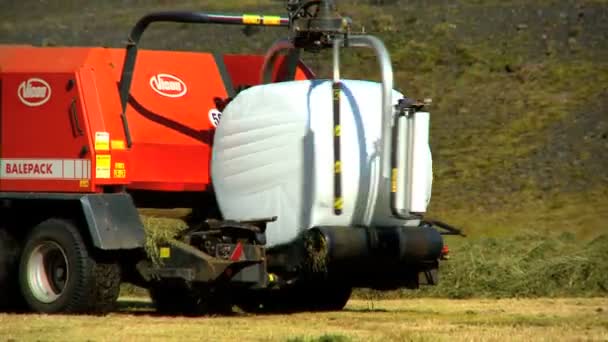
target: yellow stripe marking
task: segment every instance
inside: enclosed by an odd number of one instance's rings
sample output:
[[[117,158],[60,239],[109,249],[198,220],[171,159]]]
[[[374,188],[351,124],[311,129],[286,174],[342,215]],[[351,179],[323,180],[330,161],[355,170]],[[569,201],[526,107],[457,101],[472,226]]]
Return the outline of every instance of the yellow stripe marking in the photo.
[[[242,20],[243,24],[254,24],[258,25],[262,23],[262,17],[258,15],[248,15],[246,14],[242,16]]]
[[[281,20],[280,16],[264,16],[263,19],[264,24],[267,25],[280,25],[281,21]]]
[[[246,14],[242,16],[242,20],[243,24],[256,25],[280,25],[281,23],[281,17],[279,16],[266,16]]]
[[[337,210],[342,210],[343,208],[343,198],[341,197],[339,197],[335,199],[334,204],[334,208]]]
[[[337,137],[341,136],[341,125],[336,125],[334,128],[334,135]]]
[[[336,161],[334,167],[334,171],[336,174],[341,173],[341,161],[337,160],[339,161]]]
[[[392,193],[396,193],[397,191],[397,182],[398,170],[397,168],[393,168],[392,170],[391,181],[391,191]]]

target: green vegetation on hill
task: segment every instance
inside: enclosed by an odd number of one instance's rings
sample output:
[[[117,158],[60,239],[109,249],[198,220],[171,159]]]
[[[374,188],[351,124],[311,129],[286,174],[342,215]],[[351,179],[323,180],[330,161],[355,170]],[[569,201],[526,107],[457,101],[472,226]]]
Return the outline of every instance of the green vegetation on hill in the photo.
[[[396,86],[410,97],[434,99],[431,110],[431,146],[434,158],[434,188],[429,215],[465,228],[470,238],[450,238],[446,241],[452,248],[452,259],[443,265],[441,286],[414,293],[420,295],[456,296],[606,295],[608,214],[608,35],[608,8],[602,0],[558,1],[522,1],[466,0],[455,2],[400,0],[354,0],[338,2],[343,12],[353,17],[356,29],[381,36],[392,54]],[[41,7],[39,1],[24,0],[4,6],[0,14],[0,43],[27,43],[37,45],[88,45],[121,46],[132,24],[141,16],[151,11],[184,9],[218,11],[283,13],[284,1],[269,0],[225,1],[113,1],[99,2],[73,1],[57,2]],[[237,28],[159,24],[144,36],[144,47],[262,53],[283,32],[275,29],[263,29],[259,34],[247,37]],[[378,79],[376,63],[370,52],[356,50],[343,54],[344,77]],[[330,71],[327,53],[318,56],[306,55],[306,60],[321,77]]]

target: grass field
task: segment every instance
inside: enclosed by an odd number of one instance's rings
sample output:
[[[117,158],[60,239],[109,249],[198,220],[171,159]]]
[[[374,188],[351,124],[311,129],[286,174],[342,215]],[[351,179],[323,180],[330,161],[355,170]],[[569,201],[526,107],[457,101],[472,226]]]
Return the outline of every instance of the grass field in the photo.
[[[608,136],[608,7],[605,0],[553,1],[494,0],[430,1],[390,0],[357,0],[340,7],[368,32],[381,36],[391,52],[398,88],[414,98],[433,98],[430,141],[434,160],[434,183],[429,215],[465,229],[469,238],[448,238],[452,259],[442,265],[440,286],[417,291],[383,293],[358,292],[344,312],[284,315],[184,318],[156,317],[149,303],[142,299],[122,298],[119,311],[106,317],[22,315],[0,314],[0,340],[43,341],[187,340],[324,341],[548,340],[608,340]],[[266,0],[163,0],[86,2],[82,0],[47,2],[42,7],[39,0],[6,1],[0,12],[0,44],[124,46],[125,36],[137,18],[150,11],[182,9],[213,11],[283,13],[284,1]],[[285,33],[268,30],[249,38],[237,28],[158,25],[145,34],[144,48],[264,53],[270,43]],[[377,80],[376,63],[367,53],[343,55],[344,77]],[[321,57],[306,60],[321,77],[331,70]],[[171,229],[154,230],[152,237],[164,237]],[[163,225],[152,217],[147,225]]]
[[[344,312],[306,313],[287,315],[264,315],[252,316],[242,313],[231,317],[176,318],[155,316],[145,299],[124,298],[120,303],[121,311],[105,317],[21,315],[0,314],[0,335],[3,340],[28,341],[104,341],[131,340],[136,341],[169,340],[181,341],[196,340],[231,341],[435,341],[508,340],[531,341],[580,340],[608,340],[608,298],[468,300],[424,299],[371,301],[363,300],[351,300]]]

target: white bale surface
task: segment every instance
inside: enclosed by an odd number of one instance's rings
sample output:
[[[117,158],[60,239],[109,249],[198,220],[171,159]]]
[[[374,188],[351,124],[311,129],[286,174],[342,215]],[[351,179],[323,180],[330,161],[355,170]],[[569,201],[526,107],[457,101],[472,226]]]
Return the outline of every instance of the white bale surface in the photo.
[[[381,102],[381,86],[377,83],[364,81],[344,80],[341,98],[342,173],[344,206],[342,215],[336,216],[333,211],[333,168],[333,122],[331,81],[321,80],[283,82],[253,87],[240,93],[225,109],[215,134],[212,163],[212,181],[220,209],[226,219],[244,220],[275,216],[279,219],[267,227],[267,246],[271,247],[290,242],[303,230],[322,225],[346,226],[396,223],[391,216],[387,193],[378,197],[378,192],[386,192],[386,182],[380,174]],[[424,185],[428,189],[424,203],[430,200],[431,158],[427,143],[423,147],[428,160],[419,162],[428,176]],[[394,105],[404,95],[393,90],[392,98]]]

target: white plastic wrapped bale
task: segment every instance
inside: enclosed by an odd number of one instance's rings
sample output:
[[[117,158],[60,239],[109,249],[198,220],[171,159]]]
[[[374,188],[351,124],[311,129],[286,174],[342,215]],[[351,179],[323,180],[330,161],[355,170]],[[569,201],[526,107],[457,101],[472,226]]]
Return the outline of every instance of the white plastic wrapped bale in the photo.
[[[344,205],[342,215],[336,216],[333,210],[333,122],[331,80],[312,80],[277,83],[253,87],[240,93],[225,109],[215,134],[212,163],[212,178],[217,199],[221,211],[226,219],[245,220],[276,216],[277,220],[267,227],[267,246],[271,247],[292,241],[305,229],[323,225],[346,226],[360,225],[405,224],[393,218],[390,213],[387,175],[380,175],[381,101],[381,85],[375,82],[344,80],[341,103],[342,172]],[[416,168],[423,167],[422,175],[417,178],[416,186],[427,189],[417,203],[423,203],[425,209],[430,197],[432,175],[428,133],[423,136],[424,144],[417,144],[420,150]],[[428,131],[428,113],[418,113],[422,122]],[[404,96],[393,90],[393,104]],[[419,222],[408,222],[413,226]],[[378,192],[386,192],[379,197]]]

